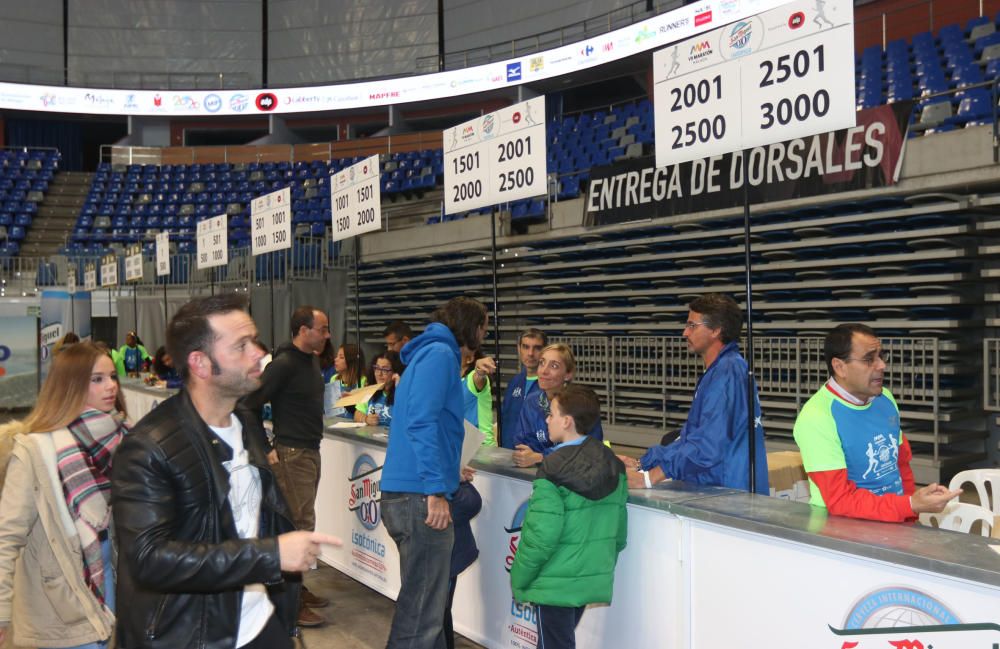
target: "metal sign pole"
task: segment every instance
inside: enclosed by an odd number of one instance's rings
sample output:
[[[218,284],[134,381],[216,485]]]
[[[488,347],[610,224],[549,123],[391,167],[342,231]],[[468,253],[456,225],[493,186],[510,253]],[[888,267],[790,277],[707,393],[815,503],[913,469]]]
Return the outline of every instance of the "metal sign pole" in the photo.
[[[497,406],[497,433],[496,437],[498,444],[502,438],[502,428],[503,424],[501,416],[502,406],[501,400],[502,396],[499,388],[501,376],[501,368],[500,321],[498,295],[498,286],[496,228],[497,213],[495,208],[491,208],[491,260],[493,303],[493,327],[495,339],[495,352],[496,372],[493,385],[497,388],[496,392]]]
[[[746,386],[747,392],[748,422],[747,426],[748,438],[749,470],[749,493],[757,493],[755,488],[756,482],[756,424],[754,390],[754,351],[752,317],[752,292],[751,259],[749,173],[747,165],[749,161],[748,151],[744,148],[740,155],[743,168],[744,233],[745,257],[746,313],[747,348],[746,357],[748,369]]]

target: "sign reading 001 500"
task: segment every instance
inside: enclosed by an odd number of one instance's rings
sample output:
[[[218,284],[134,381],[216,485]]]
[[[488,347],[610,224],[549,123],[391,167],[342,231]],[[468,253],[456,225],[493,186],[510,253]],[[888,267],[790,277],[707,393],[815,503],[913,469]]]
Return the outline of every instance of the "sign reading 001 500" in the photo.
[[[374,155],[345,169],[331,177],[331,236],[334,241],[372,231],[381,230],[381,193],[379,158]]]

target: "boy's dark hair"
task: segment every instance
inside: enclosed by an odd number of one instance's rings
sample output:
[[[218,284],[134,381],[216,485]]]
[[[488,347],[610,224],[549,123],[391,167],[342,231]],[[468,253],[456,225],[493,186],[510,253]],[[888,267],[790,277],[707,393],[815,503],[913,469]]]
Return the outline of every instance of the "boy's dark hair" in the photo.
[[[739,306],[731,296],[721,293],[709,293],[701,296],[692,301],[688,306],[689,310],[701,314],[706,326],[712,329],[721,328],[721,341],[726,344],[738,340],[743,326],[743,316]]]
[[[559,390],[553,398],[553,402],[558,401],[559,407],[563,414],[568,415],[573,418],[577,433],[584,435],[589,433],[600,419],[600,402],[596,393],[590,388],[579,384],[569,383]]]
[[[832,362],[833,358],[845,359],[849,356],[852,349],[853,334],[857,333],[873,337],[877,337],[875,333],[869,326],[858,323],[845,323],[839,325],[827,334],[824,341],[824,358],[828,368],[830,376],[834,376]]]
[[[293,312],[290,319],[290,328],[292,338],[296,337],[299,333],[301,327],[313,328],[315,317],[314,313],[320,310],[313,306],[309,305],[303,305],[296,308]]]
[[[438,322],[447,326],[455,337],[459,346],[472,350],[478,349],[480,345],[478,334],[478,329],[486,322],[487,312],[485,305],[473,298],[462,296],[453,298],[436,310],[431,317],[431,322]]]
[[[384,337],[391,334],[399,340],[403,338],[408,338],[412,339],[412,331],[408,324],[398,320],[392,322],[383,329],[382,336]]]
[[[166,349],[172,358],[175,369],[184,383],[188,381],[190,374],[187,362],[189,354],[194,351],[208,352],[217,335],[208,320],[209,316],[226,314],[235,311],[246,311],[247,299],[243,296],[233,293],[227,293],[192,300],[180,308],[175,314],[168,325],[166,333]]]

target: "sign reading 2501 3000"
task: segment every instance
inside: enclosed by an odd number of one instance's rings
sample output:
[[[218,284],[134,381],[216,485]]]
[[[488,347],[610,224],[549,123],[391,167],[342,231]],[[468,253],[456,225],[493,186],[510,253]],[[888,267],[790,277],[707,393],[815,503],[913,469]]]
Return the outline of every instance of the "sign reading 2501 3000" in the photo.
[[[335,241],[367,232],[381,230],[380,193],[381,189],[379,159],[378,155],[373,155],[332,176],[330,184],[332,221],[331,238]]]
[[[444,130],[445,212],[449,214],[541,195],[546,192],[546,146],[544,97],[539,97],[500,110]]]

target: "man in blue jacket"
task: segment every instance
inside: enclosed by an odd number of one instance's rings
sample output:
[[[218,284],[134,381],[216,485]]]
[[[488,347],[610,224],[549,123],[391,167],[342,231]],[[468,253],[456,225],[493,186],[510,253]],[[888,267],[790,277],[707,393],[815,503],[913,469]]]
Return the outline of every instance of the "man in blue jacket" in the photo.
[[[546,334],[539,329],[529,328],[521,332],[518,338],[518,351],[521,368],[520,372],[511,379],[505,391],[501,407],[501,441],[504,448],[513,449],[516,429],[522,407],[529,395],[538,393],[537,373],[542,350],[548,344]]]
[[[460,366],[463,351],[471,352],[479,349],[487,329],[487,313],[483,304],[472,298],[458,297],[451,300],[437,310],[425,331],[404,346],[400,355],[407,367],[396,390],[388,447],[381,480],[381,512],[386,529],[397,545],[400,557],[401,586],[386,649],[437,649],[446,647],[442,621],[447,601],[450,563],[454,534],[448,497],[459,488],[461,450],[464,437],[463,413],[464,409]]]
[[[644,488],[668,478],[699,484],[749,490],[749,465],[747,407],[747,364],[739,350],[738,342],[743,323],[742,311],[732,298],[723,294],[706,294],[694,300],[689,306],[688,318],[683,333],[690,350],[702,357],[706,370],[698,380],[688,417],[677,439],[668,445],[654,446],[639,460],[625,458],[629,488]],[[755,492],[769,494],[767,464],[760,407],[755,387],[754,395],[755,441]]]

